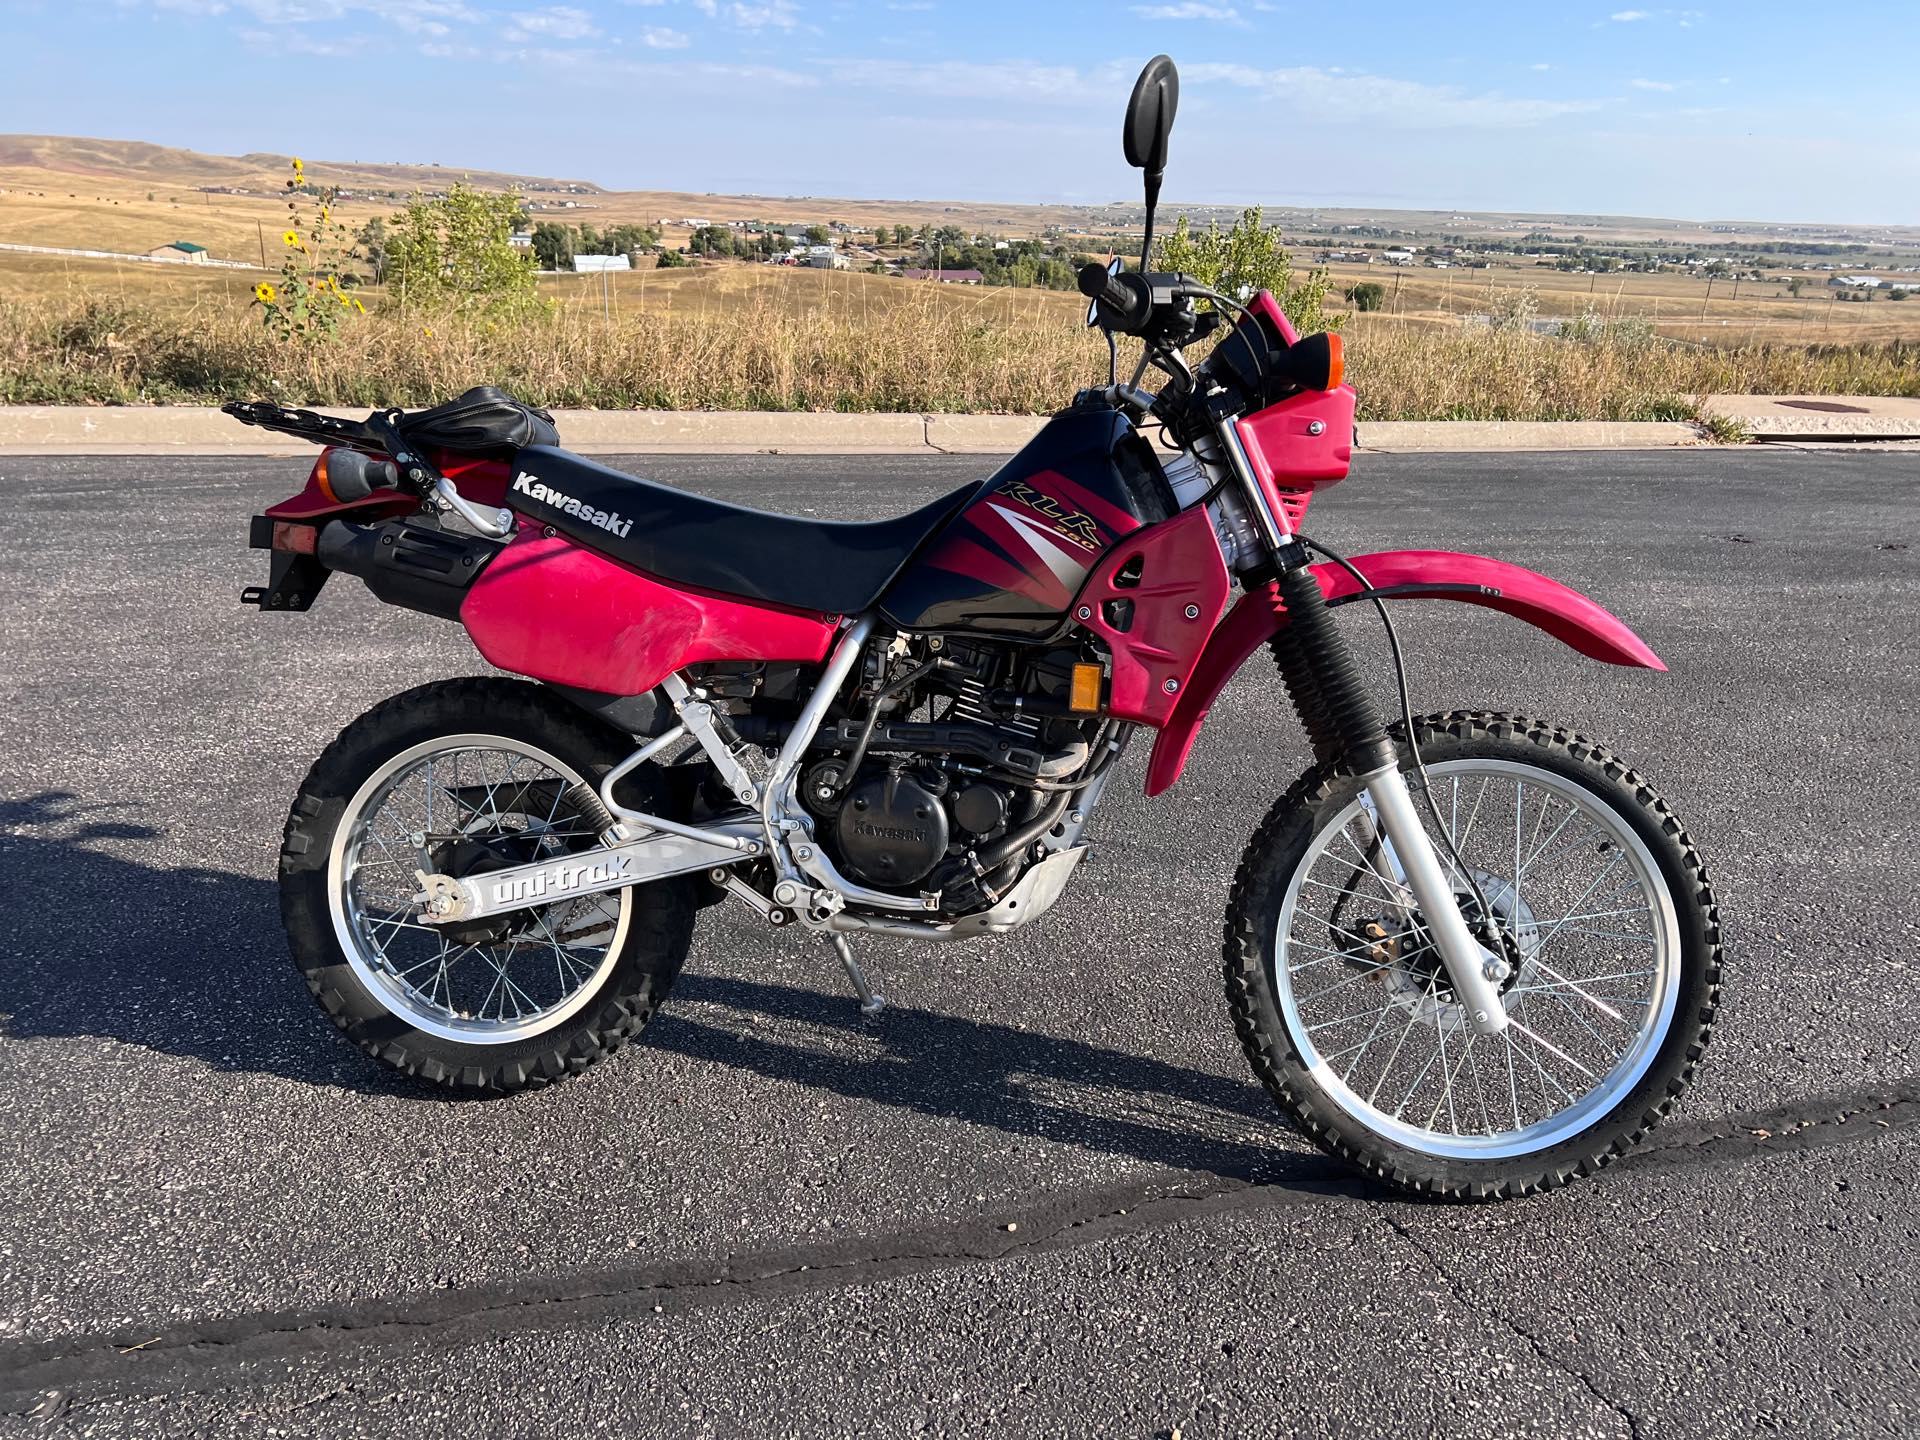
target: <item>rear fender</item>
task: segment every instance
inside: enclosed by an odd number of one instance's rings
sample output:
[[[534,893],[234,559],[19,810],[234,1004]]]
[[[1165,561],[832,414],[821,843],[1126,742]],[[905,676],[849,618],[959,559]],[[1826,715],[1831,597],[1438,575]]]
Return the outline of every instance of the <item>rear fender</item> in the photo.
[[[1445,599],[1491,608],[1526,621],[1588,657],[1608,663],[1664,671],[1666,667],[1629,627],[1585,595],[1536,572],[1490,558],[1444,551],[1396,551],[1356,556],[1352,562],[1375,591],[1393,599]],[[1271,584],[1247,593],[1214,630],[1175,709],[1156,739],[1145,780],[1148,796],[1163,793],[1179,778],[1203,721],[1226,682],[1288,622],[1275,586]],[[1330,603],[1358,596],[1362,587],[1344,570],[1328,562],[1312,569]]]

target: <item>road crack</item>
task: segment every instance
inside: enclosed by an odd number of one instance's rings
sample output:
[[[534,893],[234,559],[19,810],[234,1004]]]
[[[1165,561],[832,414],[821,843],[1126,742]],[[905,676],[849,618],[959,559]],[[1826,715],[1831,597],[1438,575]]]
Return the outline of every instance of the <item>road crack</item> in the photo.
[[[1592,1398],[1626,1422],[1631,1440],[1644,1440],[1639,1418],[1622,1403],[1606,1393],[1589,1373],[1559,1358],[1543,1341],[1498,1307],[1482,1304],[1454,1277],[1431,1246],[1396,1216],[1388,1214],[1384,1217],[1387,1225],[1420,1255],[1459,1305],[1494,1322],[1524,1344],[1536,1358],[1551,1369],[1579,1383]]]
[[[423,1338],[447,1348],[513,1329],[579,1327],[603,1321],[680,1313],[704,1306],[768,1300],[1049,1253],[1211,1217],[1382,1196],[1381,1190],[1330,1159],[1309,1153],[1289,1160],[1283,1172],[1252,1179],[1173,1173],[1074,1194],[1030,1198],[991,1217],[929,1226],[917,1231],[815,1243],[714,1260],[687,1258],[610,1271],[535,1277],[431,1294],[365,1301],[329,1310],[249,1313],[164,1328],[0,1343],[0,1415],[25,1416],[50,1393],[154,1393],[203,1385],[206,1373]],[[1638,1171],[1734,1164],[1761,1156],[1863,1141],[1920,1128],[1920,1077],[1840,1097],[1815,1097],[1690,1125],[1668,1125],[1618,1165]],[[1510,1320],[1503,1321],[1543,1362],[1577,1379],[1630,1423],[1633,1417]],[[1390,1215],[1388,1223],[1417,1247],[1463,1303],[1471,1303],[1421,1240]]]

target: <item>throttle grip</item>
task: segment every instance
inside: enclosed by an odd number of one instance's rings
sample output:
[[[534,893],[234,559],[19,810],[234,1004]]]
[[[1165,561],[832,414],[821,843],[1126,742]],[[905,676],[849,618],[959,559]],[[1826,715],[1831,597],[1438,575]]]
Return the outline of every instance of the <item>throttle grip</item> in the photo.
[[[1151,300],[1144,278],[1129,272],[1111,273],[1099,262],[1090,262],[1078,271],[1078,288],[1107,312],[1115,327],[1133,334],[1146,324],[1151,315]]]

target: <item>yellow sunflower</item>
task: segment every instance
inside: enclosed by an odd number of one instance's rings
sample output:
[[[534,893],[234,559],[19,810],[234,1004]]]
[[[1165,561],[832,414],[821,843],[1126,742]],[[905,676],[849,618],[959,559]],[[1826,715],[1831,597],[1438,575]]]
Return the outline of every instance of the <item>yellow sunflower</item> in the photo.
[[[290,229],[282,233],[282,241],[288,247],[299,247],[302,239],[296,230]]]
[[[360,314],[364,315],[367,313],[364,305],[357,297],[352,299],[351,303],[354,310]]]
[[[263,282],[255,286],[254,294],[260,303],[269,304],[275,300],[277,293],[274,286],[268,283]]]
[[[303,163],[300,158],[294,157],[291,161],[292,168],[297,173],[303,171]]]

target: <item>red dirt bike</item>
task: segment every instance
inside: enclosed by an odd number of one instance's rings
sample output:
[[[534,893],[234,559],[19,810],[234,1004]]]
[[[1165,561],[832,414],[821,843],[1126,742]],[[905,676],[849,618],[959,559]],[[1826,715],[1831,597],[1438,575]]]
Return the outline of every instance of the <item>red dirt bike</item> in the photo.
[[[1236,300],[1183,275],[1145,271],[1178,86],[1165,56],[1143,71],[1126,114],[1126,157],[1147,173],[1142,271],[1088,265],[1089,324],[1142,342],[1140,369],[1082,393],[1000,471],[899,519],[844,525],[744,510],[604,467],[561,450],[550,417],[484,388],[438,408],[350,422],[266,405],[229,405],[235,417],[326,444],[302,492],[253,520],[253,544],[272,551],[271,582],[244,597],[264,610],[306,610],[331,571],[359,576],[381,600],[463,623],[487,661],[525,678],[436,681],[388,700],[348,726],[318,760],[293,804],[281,857],[282,909],[295,958],[328,1015],[365,1051],[389,1065],[453,1086],[508,1092],[580,1072],[641,1031],[681,968],[699,906],[737,899],[767,921],[831,941],[867,1014],[881,1009],[849,947],[855,935],[953,942],[1014,930],[1043,917],[1076,875],[1101,798],[1132,736],[1150,731],[1149,796],[1176,783],[1214,698],[1255,651],[1269,649],[1316,757],[1249,841],[1232,892],[1224,945],[1228,1005],[1256,1075],[1315,1142],[1395,1187],[1454,1198],[1522,1195],[1596,1169],[1637,1142],[1686,1089],[1713,1022],[1721,971],[1718,921],[1705,870],[1677,819],[1634,769],[1588,740],[1531,719],[1478,711],[1414,716],[1383,724],[1331,611],[1349,602],[1419,599],[1462,601],[1517,616],[1603,663],[1664,669],[1633,632],[1581,594],[1510,563],[1432,550],[1340,557],[1301,531],[1311,497],[1349,472],[1356,407],[1334,336],[1298,336],[1268,293]],[[1182,348],[1215,340],[1197,367]]]

